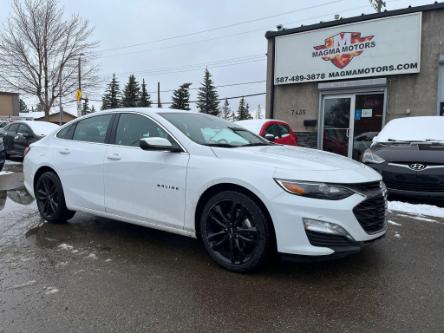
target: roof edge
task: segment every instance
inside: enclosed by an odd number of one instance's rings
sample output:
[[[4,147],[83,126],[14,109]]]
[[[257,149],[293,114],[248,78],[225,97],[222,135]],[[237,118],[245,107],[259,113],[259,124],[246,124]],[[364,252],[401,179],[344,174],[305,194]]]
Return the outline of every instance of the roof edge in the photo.
[[[336,20],[318,23],[305,26],[301,26],[296,28],[285,29],[281,31],[267,31],[265,34],[265,38],[268,39],[274,38],[274,37],[315,30],[332,27],[375,19],[401,15],[406,14],[444,9],[444,3],[435,2],[435,3],[429,5],[425,5],[413,7],[410,6],[407,8],[381,12],[382,13],[377,13],[362,15]]]

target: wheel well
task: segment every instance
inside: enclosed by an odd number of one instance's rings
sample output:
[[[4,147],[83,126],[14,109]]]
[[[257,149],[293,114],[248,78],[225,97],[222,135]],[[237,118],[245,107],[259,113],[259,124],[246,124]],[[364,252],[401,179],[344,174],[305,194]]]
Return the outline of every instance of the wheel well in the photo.
[[[57,175],[57,174],[54,169],[53,169],[49,167],[45,166],[38,169],[34,176],[33,184],[34,190],[37,181],[42,174],[49,171],[50,172],[52,172]]]
[[[199,199],[196,209],[195,216],[195,230],[197,238],[200,239],[200,233],[199,222],[200,216],[207,201],[213,196],[217,193],[224,191],[236,191],[245,194],[257,204],[258,204],[261,209],[265,215],[270,226],[273,234],[272,238],[276,244],[276,238],[274,226],[271,216],[268,210],[265,205],[259,197],[251,191],[244,187],[235,184],[227,183],[221,183],[213,186],[209,188],[203,193]]]

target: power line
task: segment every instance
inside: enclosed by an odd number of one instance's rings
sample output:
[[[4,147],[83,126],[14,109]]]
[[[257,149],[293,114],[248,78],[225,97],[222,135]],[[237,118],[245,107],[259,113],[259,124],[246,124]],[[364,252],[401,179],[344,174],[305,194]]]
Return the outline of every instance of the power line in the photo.
[[[215,86],[215,88],[221,88],[237,86],[253,84],[264,83],[267,81],[265,80],[257,80],[259,81],[255,81],[243,82],[235,83],[220,85]],[[176,90],[177,89],[169,89],[167,90],[162,90],[160,91],[161,93],[172,92]],[[191,87],[193,88],[189,88],[189,90],[197,90],[201,88],[199,87]],[[157,93],[157,91],[151,91],[148,93]]]
[[[294,13],[322,7],[325,6],[346,1],[344,0],[333,0],[325,3],[302,8],[297,9],[281,13],[243,21],[238,22],[226,25],[219,26],[189,33],[176,35],[155,40],[126,45],[126,46],[115,47],[102,50],[104,52],[121,49],[125,49],[139,46],[149,44],[161,42],[169,40],[175,39],[192,36],[204,33],[209,32],[220,30],[237,26],[256,22],[272,18],[286,15]]]

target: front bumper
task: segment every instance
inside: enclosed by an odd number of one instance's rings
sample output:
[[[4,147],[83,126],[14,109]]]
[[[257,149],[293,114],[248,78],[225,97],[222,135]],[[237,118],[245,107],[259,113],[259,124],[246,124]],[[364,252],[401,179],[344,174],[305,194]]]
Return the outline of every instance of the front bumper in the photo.
[[[427,168],[421,171],[415,171],[410,169],[407,164],[403,164],[389,163],[385,162],[380,164],[370,164],[368,165],[381,174],[388,190],[389,194],[394,195],[412,198],[433,199],[444,199],[444,168]]]
[[[276,235],[278,251],[281,254],[312,256],[312,257],[338,255],[339,253],[346,254],[354,253],[360,250],[367,243],[380,238],[385,235],[387,226],[385,219],[385,207],[384,209],[383,224],[378,230],[366,231],[358,220],[353,210],[369,199],[359,194],[355,194],[343,200],[321,200],[305,198],[286,193],[283,193],[274,199],[269,209],[274,223]],[[352,238],[350,242],[324,234],[324,243],[318,238],[318,242],[305,229],[303,221],[304,218],[319,220],[336,224],[345,229]]]

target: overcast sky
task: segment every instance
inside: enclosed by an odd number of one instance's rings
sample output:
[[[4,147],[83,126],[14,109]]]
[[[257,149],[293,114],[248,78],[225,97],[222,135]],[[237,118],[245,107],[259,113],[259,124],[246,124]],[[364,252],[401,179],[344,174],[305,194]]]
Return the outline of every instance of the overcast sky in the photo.
[[[174,89],[183,82],[192,82],[192,88],[199,87],[205,66],[207,65],[217,86],[248,82],[263,81],[266,77],[266,65],[265,60],[266,46],[265,31],[275,29],[276,24],[282,24],[288,28],[324,21],[332,20],[336,14],[346,17],[373,12],[368,0],[227,0],[218,1],[198,0],[82,0],[70,1],[60,1],[67,16],[76,12],[88,20],[95,28],[94,39],[101,43],[97,50],[102,86],[97,92],[87,92],[91,100],[100,100],[112,73],[116,73],[123,89],[129,74],[134,73],[140,82],[145,77],[149,91],[155,91],[159,80],[162,90]],[[265,92],[265,82],[257,82],[252,84],[218,88],[220,98]],[[414,0],[386,0],[388,10],[433,3],[432,1]],[[11,10],[11,0],[0,0],[0,24],[5,23]],[[264,105],[265,96],[246,98],[252,110],[256,109],[258,104]],[[171,92],[163,92],[160,99],[165,102],[171,101]],[[238,99],[230,101],[233,109],[237,109]],[[192,90],[192,100],[196,99],[196,91]],[[94,102],[96,108],[100,108],[101,102]],[[154,93],[150,95],[154,101],[158,98]]]

